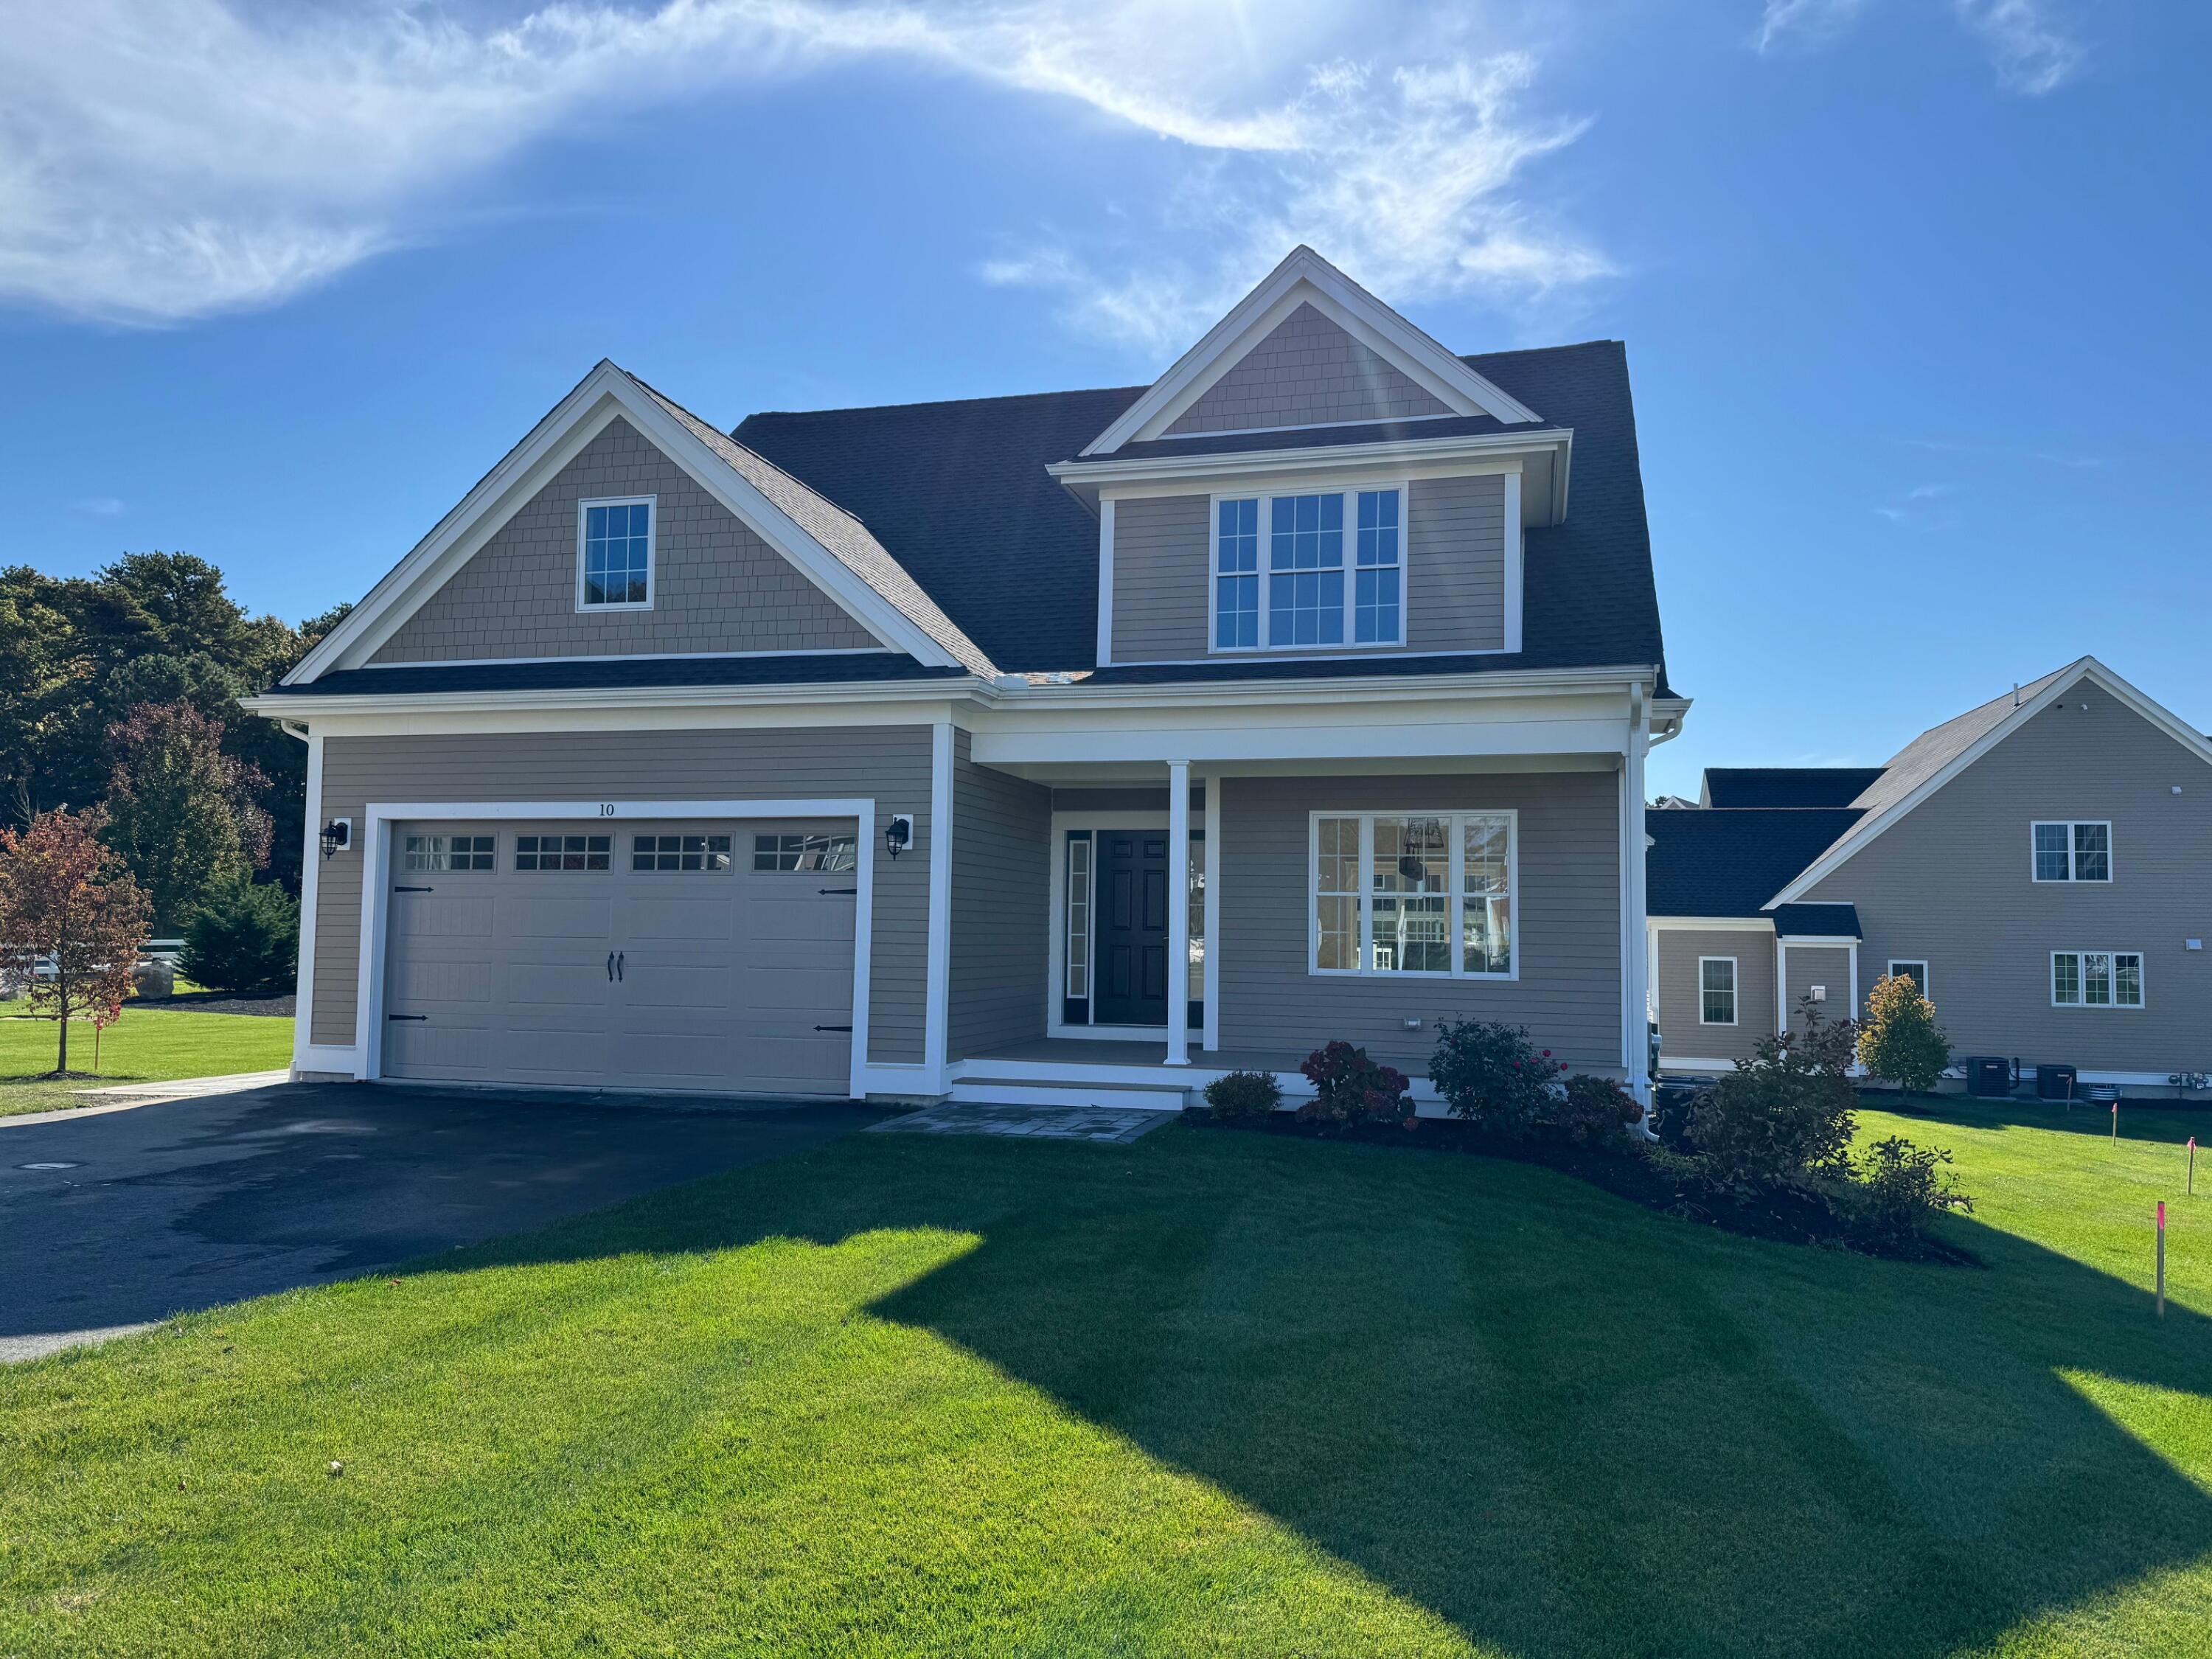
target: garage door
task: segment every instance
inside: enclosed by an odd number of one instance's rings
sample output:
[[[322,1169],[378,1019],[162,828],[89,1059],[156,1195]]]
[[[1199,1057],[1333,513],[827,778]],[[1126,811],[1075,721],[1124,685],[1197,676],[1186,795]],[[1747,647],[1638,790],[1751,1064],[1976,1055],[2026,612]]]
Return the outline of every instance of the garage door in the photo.
[[[383,1071],[390,1078],[780,1095],[848,1095],[856,894],[854,824],[848,820],[398,824],[392,839]]]

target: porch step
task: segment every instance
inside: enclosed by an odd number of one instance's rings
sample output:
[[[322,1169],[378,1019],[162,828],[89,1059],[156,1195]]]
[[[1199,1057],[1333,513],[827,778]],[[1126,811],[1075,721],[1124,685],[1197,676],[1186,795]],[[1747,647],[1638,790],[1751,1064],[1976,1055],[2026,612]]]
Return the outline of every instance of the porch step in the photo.
[[[952,1082],[950,1098],[956,1102],[984,1104],[1091,1107],[1178,1112],[1196,1096],[1185,1085],[1121,1082],[1049,1081],[968,1077]]]

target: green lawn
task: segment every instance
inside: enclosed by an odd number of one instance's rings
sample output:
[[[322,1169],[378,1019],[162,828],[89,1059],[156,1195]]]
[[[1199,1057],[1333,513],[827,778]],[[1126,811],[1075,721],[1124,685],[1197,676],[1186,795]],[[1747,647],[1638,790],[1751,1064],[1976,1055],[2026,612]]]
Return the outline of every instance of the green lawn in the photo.
[[[2204,1655],[2212,1611],[2212,1196],[2184,1201],[2178,1142],[2196,1120],[2130,1114],[2120,1148],[2036,1115],[1962,1106],[1905,1132],[1955,1147],[1978,1214],[1943,1224],[1986,1267],[1917,1267],[1732,1237],[1638,1209],[1541,1168],[1171,1127],[1129,1146],[866,1135],[387,1277],[279,1296],[0,1378],[0,1654],[1742,1655]],[[2173,1205],[2172,1304],[2161,1324],[2150,1313],[2151,1203]]]
[[[58,1042],[52,1021],[24,1018],[22,1003],[0,1004],[0,1116],[81,1105],[76,1091],[108,1085],[280,1069],[290,1064],[294,1021],[285,1017],[204,1012],[132,1004],[100,1037],[99,1078],[65,1083],[38,1081],[37,1074],[52,1070]],[[71,1021],[70,1068],[86,1073],[94,1070],[94,1032],[88,1022]]]

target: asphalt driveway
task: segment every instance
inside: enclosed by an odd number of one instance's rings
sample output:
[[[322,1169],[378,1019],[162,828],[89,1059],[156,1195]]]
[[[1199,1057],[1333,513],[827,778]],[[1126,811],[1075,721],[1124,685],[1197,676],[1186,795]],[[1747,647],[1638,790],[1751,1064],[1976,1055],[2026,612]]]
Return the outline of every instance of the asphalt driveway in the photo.
[[[30,1357],[86,1336],[275,1291],[356,1275],[424,1254],[528,1228],[652,1190],[821,1143],[882,1116],[856,1104],[760,1106],[421,1091],[356,1085],[292,1085],[69,1120],[0,1127],[0,1362]]]

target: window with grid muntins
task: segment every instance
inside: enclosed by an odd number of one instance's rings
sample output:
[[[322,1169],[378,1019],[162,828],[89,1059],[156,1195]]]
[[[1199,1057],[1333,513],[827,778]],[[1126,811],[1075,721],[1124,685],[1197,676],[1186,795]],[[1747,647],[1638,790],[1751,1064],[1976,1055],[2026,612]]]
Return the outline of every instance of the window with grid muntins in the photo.
[[[727,835],[654,835],[634,836],[631,869],[635,872],[726,872],[732,868],[732,837]]]
[[[649,599],[652,503],[639,501],[590,505],[586,507],[580,600],[584,607],[644,605]]]
[[[1354,640],[1359,643],[1395,643],[1401,638],[1401,575],[1400,555],[1399,492],[1392,489],[1359,492],[1357,507]]]
[[[2033,854],[2033,879],[2038,882],[2074,882],[2109,883],[2112,878],[2110,823],[2100,821],[2077,822],[2035,822],[2032,827]]]
[[[1733,958],[1701,958],[1699,965],[1700,1000],[1700,1019],[1703,1024],[1734,1025],[1737,1023],[1736,961]]]
[[[611,836],[605,835],[570,835],[540,833],[517,836],[514,866],[517,871],[553,872],[605,871],[611,867]]]
[[[763,835],[755,836],[754,868],[757,872],[850,872],[857,869],[855,837],[849,836],[819,834]]]
[[[1269,641],[1272,646],[1337,644],[1344,641],[1344,499],[1340,493],[1276,497],[1270,499],[1270,594]]]
[[[403,868],[411,873],[492,871],[495,867],[495,837],[488,836],[410,835],[404,839]]]
[[[1510,978],[1515,971],[1512,908],[1516,821],[1510,811],[1421,814],[1321,814],[1314,821],[1311,972]]]
[[[2064,1007],[2140,1008],[2144,1006],[2144,963],[2140,951],[2068,951],[2051,952],[2051,1000],[2054,1006]]]
[[[1217,647],[1234,649],[1257,646],[1260,618],[1258,500],[1222,501],[1218,506],[1215,642]]]

